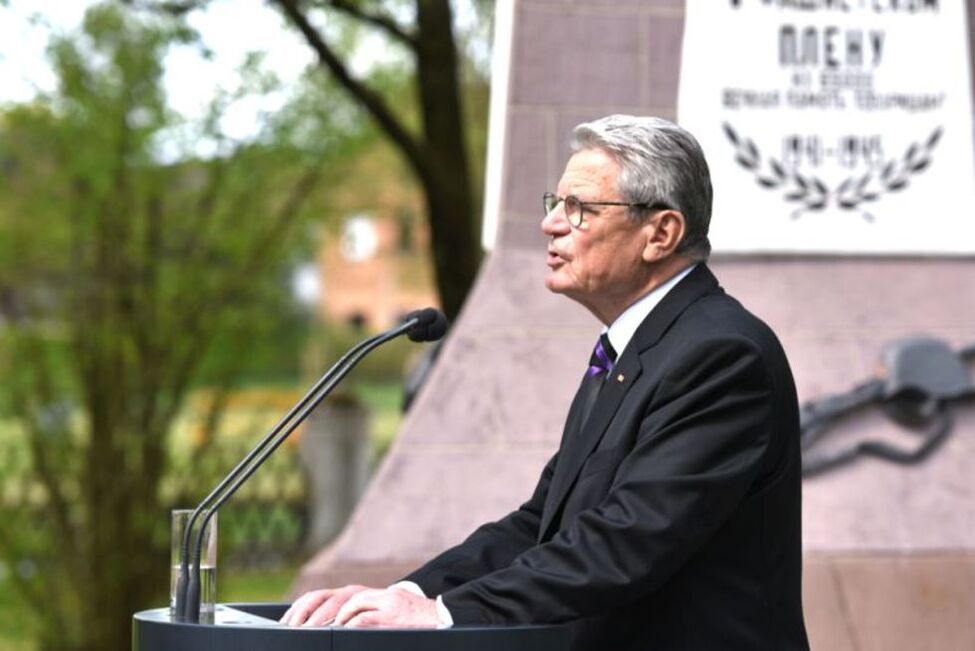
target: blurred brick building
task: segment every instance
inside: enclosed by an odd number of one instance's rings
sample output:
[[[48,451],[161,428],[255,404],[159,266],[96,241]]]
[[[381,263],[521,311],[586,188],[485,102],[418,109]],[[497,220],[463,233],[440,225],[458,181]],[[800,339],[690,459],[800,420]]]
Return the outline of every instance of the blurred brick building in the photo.
[[[392,151],[380,145],[356,161],[348,182],[330,192],[332,198],[329,225],[321,234],[316,263],[319,279],[319,315],[326,321],[359,325],[370,330],[389,328],[404,314],[420,307],[439,306],[429,249],[429,231],[422,202],[412,179]],[[368,180],[353,183],[353,178]]]

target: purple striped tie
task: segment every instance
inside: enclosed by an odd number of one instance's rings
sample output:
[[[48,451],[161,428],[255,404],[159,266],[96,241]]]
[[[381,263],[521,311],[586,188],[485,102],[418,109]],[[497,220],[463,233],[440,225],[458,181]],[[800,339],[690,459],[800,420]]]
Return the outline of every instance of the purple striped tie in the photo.
[[[616,357],[616,353],[604,332],[597,342],[590,360],[590,365],[586,375],[589,378],[593,378],[603,374],[609,373],[612,368]]]

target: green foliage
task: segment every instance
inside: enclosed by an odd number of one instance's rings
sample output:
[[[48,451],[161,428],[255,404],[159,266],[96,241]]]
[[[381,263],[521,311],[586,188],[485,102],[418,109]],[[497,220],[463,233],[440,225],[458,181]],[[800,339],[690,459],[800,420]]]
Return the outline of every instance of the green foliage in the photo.
[[[363,107],[387,141],[399,151],[423,194],[432,243],[435,275],[442,306],[449,318],[456,316],[476,274],[481,251],[477,243],[475,198],[464,126],[458,55],[449,0],[378,1],[305,3],[298,0],[270,0],[315,51],[321,69],[327,71],[337,84]],[[384,38],[388,46],[406,53],[405,68],[414,71],[410,79],[413,93],[391,96],[383,92],[382,84],[354,72],[342,49],[343,44],[328,27],[340,16],[350,18]]]
[[[55,93],[0,114],[0,418],[5,430],[23,443],[0,472],[15,468],[27,478],[2,484],[0,558],[9,568],[28,558],[37,570],[30,580],[12,572],[0,591],[15,587],[24,629],[40,630],[43,649],[127,649],[131,611],[161,603],[165,584],[165,493],[184,489],[170,465],[173,424],[191,390],[211,386],[212,398],[196,416],[204,443],[220,428],[229,389],[247,381],[282,379],[273,369],[293,372],[310,323],[289,301],[289,270],[309,256],[308,222],[340,213],[331,199],[344,180],[344,162],[375,142],[382,128],[367,120],[362,97],[311,70],[300,93],[281,112],[266,118],[258,138],[238,143],[220,130],[222,116],[236,101],[280,88],[257,53],[244,62],[241,87],[215,95],[205,119],[191,125],[170,110],[160,84],[167,49],[197,42],[183,15],[125,10],[126,3],[107,2],[89,10],[81,33],[53,39],[49,49],[59,82]],[[442,290],[453,284],[447,307],[456,310],[476,266],[471,210],[476,211],[486,119],[486,73],[474,64],[462,67],[464,102],[453,102],[456,89],[450,82],[421,98],[419,79],[450,81],[452,65],[390,38],[390,49],[403,55],[377,67],[363,80],[403,131],[396,144],[417,155],[409,161],[425,188],[435,245],[454,254],[436,259],[461,265],[437,267]],[[357,396],[389,406],[398,393],[388,387],[415,348],[401,341],[376,351],[349,378]],[[423,36],[416,15],[421,6],[442,19],[444,2],[368,1],[352,4],[374,15],[391,15],[409,34],[443,47],[452,39],[447,21]],[[346,60],[370,25],[330,10],[321,33]],[[339,328],[325,333],[323,359],[335,359],[362,334]],[[468,120],[466,135],[451,127],[462,103]],[[387,444],[396,425],[394,416],[383,427],[382,445]],[[198,142],[210,142],[215,156],[199,156]]]
[[[12,566],[27,558],[39,566],[35,578],[16,583],[46,649],[110,649],[128,647],[128,619],[132,610],[159,603],[166,585],[160,485],[166,473],[170,429],[191,388],[205,383],[218,392],[204,426],[214,432],[219,426],[223,396],[245,373],[256,377],[283,358],[273,342],[286,341],[284,356],[296,354],[304,328],[289,300],[289,271],[302,256],[303,224],[321,213],[321,188],[342,175],[336,160],[369,138],[344,100],[319,83],[272,119],[254,142],[233,142],[220,131],[220,115],[240,97],[274,88],[276,81],[262,70],[259,56],[246,61],[243,88],[215,98],[198,133],[217,145],[219,155],[201,159],[185,148],[181,159],[163,163],[158,152],[182,122],[168,107],[160,85],[166,49],[195,37],[179,19],[130,13],[112,2],[89,9],[80,34],[55,38],[49,49],[59,81],[58,92],[0,116],[0,412],[14,419],[29,456],[30,508],[5,507],[0,517],[0,558]]]
[[[218,586],[219,598],[222,603],[281,602],[286,600],[297,569],[291,565],[268,570],[248,570],[220,571],[218,575]],[[30,621],[30,613],[22,604],[13,599],[11,593],[3,589],[3,583],[0,581],[0,649],[7,651],[36,651],[37,647],[36,643],[32,642],[33,636],[26,623]]]
[[[14,593],[9,587],[13,580],[5,574],[16,570],[16,568],[5,568],[4,575],[0,580],[0,649],[7,651],[35,651],[37,645],[29,641],[34,638],[33,632],[30,628],[30,619],[25,605],[15,597]]]
[[[350,372],[346,383],[350,386],[360,383],[380,383],[400,380],[404,377],[409,360],[420,352],[420,347],[403,336],[377,347]],[[372,334],[361,329],[345,324],[330,324],[317,336],[323,345],[322,356],[327,360],[336,360],[355,345]]]

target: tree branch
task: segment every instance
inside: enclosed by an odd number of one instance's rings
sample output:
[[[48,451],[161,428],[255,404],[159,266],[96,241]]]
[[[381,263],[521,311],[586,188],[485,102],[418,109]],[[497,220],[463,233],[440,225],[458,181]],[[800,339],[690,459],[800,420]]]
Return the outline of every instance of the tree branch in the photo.
[[[231,152],[226,156],[216,156],[205,164],[206,176],[206,185],[195,203],[194,210],[196,214],[194,227],[185,231],[176,246],[193,264],[202,263],[207,253],[205,245],[207,235],[216,217],[218,200],[225,192],[230,170],[240,159],[247,145],[241,141],[236,143]],[[196,174],[195,169],[190,165],[190,174]],[[241,198],[248,202],[252,197]]]
[[[38,421],[38,409],[54,404],[54,392],[49,382],[52,375],[45,352],[36,340],[27,334],[18,343],[17,359],[31,359],[35,370],[31,397],[22,386],[14,385],[15,415],[23,427],[31,454],[32,475],[43,486],[48,496],[50,521],[55,532],[54,543],[68,570],[77,580],[81,580],[81,570],[77,563],[82,557],[77,546],[78,533],[71,520],[69,503],[62,489],[63,470],[59,472],[53,469],[44,441],[50,439],[50,433]],[[58,436],[63,439],[69,439],[69,433],[59,425]]]
[[[325,0],[322,4],[330,7],[362,22],[371,24],[380,28],[396,40],[414,49],[417,47],[416,37],[408,33],[390,16],[376,12],[370,12],[348,0]]]
[[[298,0],[270,0],[282,8],[287,17],[303,35],[308,43],[315,51],[321,62],[350,94],[357,99],[388,136],[402,151],[410,164],[421,179],[431,179],[430,163],[426,154],[415,137],[411,135],[389,109],[378,94],[351,76],[347,68],[308,20],[306,15],[298,7]]]
[[[323,153],[313,165],[309,166],[295,183],[279,208],[266,235],[252,253],[251,273],[258,273],[257,263],[267,256],[265,252],[281,242],[307,198],[315,188],[323,170],[325,157]]]
[[[197,334],[181,354],[172,353],[170,357],[179,360],[173,364],[173,372],[166,385],[166,393],[169,397],[167,406],[160,409],[162,422],[167,422],[174,417],[189,381],[195,360],[204,354],[213,338],[208,329],[199,325],[199,320],[209,315],[219,314],[229,306],[240,300],[240,293],[251,283],[251,279],[265,272],[265,265],[276,258],[276,247],[280,246],[305,201],[314,189],[321,174],[324,163],[324,154],[302,174],[292,187],[274,216],[270,225],[261,237],[255,237],[252,249],[244,253],[240,266],[219,289],[204,295],[202,304],[188,306],[183,313],[185,318],[177,332]],[[230,385],[235,379],[235,372],[224,378],[225,384]],[[252,189],[258,190],[260,186],[252,185]]]

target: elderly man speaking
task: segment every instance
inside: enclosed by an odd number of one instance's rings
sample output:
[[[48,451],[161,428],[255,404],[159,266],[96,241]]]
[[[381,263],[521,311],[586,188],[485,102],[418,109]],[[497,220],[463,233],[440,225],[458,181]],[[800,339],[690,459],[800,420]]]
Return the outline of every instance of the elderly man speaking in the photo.
[[[402,626],[490,625],[568,622],[573,629],[573,650],[808,650],[801,603],[801,499],[797,396],[786,356],[772,331],[722,290],[707,266],[712,189],[707,165],[696,139],[679,127],[661,119],[615,115],[577,126],[572,135],[572,154],[555,193],[545,193],[542,229],[548,238],[546,287],[585,306],[605,327],[584,370],[582,382],[569,410],[559,449],[544,468],[534,493],[520,508],[500,520],[485,525],[390,588],[374,590],[359,586],[312,591],[298,599],[281,621],[295,625]]]

